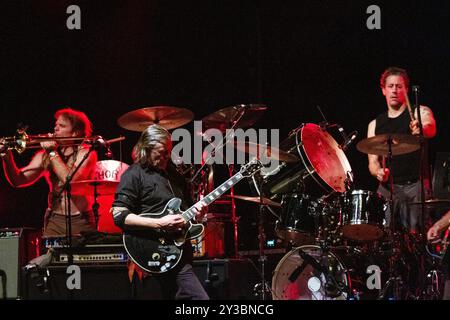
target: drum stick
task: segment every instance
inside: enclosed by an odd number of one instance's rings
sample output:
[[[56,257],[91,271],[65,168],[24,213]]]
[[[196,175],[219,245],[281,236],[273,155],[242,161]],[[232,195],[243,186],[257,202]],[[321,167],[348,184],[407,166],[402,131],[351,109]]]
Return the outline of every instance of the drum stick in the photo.
[[[381,158],[383,172],[386,173],[386,157],[384,156],[382,156],[382,160]],[[380,181],[379,184],[381,185],[383,182],[384,181]]]
[[[408,109],[411,120],[412,121],[416,120],[415,119],[414,114],[411,107],[408,95],[406,92],[405,96],[406,100],[406,104]]]

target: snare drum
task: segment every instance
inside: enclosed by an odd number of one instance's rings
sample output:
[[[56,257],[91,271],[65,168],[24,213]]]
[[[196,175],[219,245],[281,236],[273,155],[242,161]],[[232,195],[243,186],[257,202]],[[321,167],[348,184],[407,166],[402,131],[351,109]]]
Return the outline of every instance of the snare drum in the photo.
[[[379,239],[383,236],[384,222],[386,207],[386,203],[384,199],[380,194],[369,191],[361,190],[353,190],[343,194],[340,199],[341,223],[343,235],[345,237],[353,240],[366,241],[371,241]]]

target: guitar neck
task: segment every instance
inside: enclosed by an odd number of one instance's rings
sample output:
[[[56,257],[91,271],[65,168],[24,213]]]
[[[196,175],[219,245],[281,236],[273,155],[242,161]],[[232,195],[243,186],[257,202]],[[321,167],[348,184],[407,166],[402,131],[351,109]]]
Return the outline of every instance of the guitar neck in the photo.
[[[215,189],[201,200],[184,212],[182,215],[185,220],[188,221],[192,220],[195,216],[194,208],[196,204],[208,205],[212,203],[220,197],[227,191],[245,177],[239,172],[238,172]]]

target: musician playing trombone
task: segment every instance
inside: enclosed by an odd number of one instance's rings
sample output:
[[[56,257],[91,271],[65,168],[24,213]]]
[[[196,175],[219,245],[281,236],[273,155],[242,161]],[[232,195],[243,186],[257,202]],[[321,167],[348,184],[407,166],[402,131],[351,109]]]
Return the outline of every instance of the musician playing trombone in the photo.
[[[61,192],[62,187],[68,175],[81,161],[89,149],[88,145],[81,143],[82,139],[73,140],[59,139],[69,137],[79,138],[90,137],[92,133],[92,126],[90,121],[84,113],[70,108],[62,108],[55,113],[55,123],[53,133],[48,134],[48,140],[42,140],[39,145],[41,149],[35,153],[29,164],[21,168],[17,168],[11,148],[9,148],[4,139],[0,143],[0,153],[2,157],[5,176],[13,187],[25,187],[33,184],[44,176],[49,186],[48,205],[44,218],[43,237],[66,237],[66,217],[68,204],[66,191]],[[83,231],[96,231],[95,221],[92,211],[92,198],[81,195],[72,195],[71,202],[71,214],[72,236],[78,235]],[[92,179],[95,173],[95,165],[98,157],[95,152],[91,152],[89,156],[76,173],[72,181]]]
[[[370,172],[380,183],[378,190],[386,199],[390,199],[390,187],[389,180],[391,167],[393,182],[393,206],[395,214],[396,227],[399,225],[406,230],[419,231],[421,224],[421,207],[417,205],[411,207],[410,203],[420,201],[420,150],[411,153],[394,156],[391,164],[386,165],[383,157],[372,154],[368,155]],[[382,134],[396,134],[419,135],[420,131],[417,110],[412,110],[408,100],[409,78],[407,72],[403,69],[396,67],[390,67],[383,72],[380,79],[381,90],[386,100],[388,109],[368,124],[368,138]],[[424,139],[433,138],[436,134],[436,124],[431,109],[425,106],[420,106],[420,112]],[[391,214],[390,207],[386,213],[386,223],[390,223]]]

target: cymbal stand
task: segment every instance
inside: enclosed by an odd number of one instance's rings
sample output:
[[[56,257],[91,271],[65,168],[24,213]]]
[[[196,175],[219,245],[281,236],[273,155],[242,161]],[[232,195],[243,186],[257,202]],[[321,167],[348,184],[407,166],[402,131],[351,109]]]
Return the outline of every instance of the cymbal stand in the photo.
[[[236,215],[236,208],[234,194],[234,187],[231,187],[230,189],[231,209],[232,217],[231,219],[233,224],[234,248],[234,258],[239,258],[238,249],[238,223],[239,219]],[[233,164],[228,165],[229,172],[229,176],[232,177],[233,175],[234,168]]]
[[[252,176],[252,180],[259,197],[260,198],[258,224],[258,240],[259,256],[258,260],[260,263],[260,268],[259,273],[261,280],[261,282],[255,285],[255,289],[260,296],[262,301],[267,299],[266,293],[271,291],[268,287],[267,282],[265,278],[265,266],[267,259],[264,251],[266,236],[264,226],[264,217],[265,211],[268,207],[263,202],[264,195],[261,190],[262,190],[263,176],[262,178],[259,174],[258,177]]]
[[[397,263],[399,260],[400,249],[399,240],[399,236],[396,229],[397,228],[394,207],[393,195],[394,193],[394,184],[392,172],[392,148],[393,140],[390,135],[388,138],[388,156],[387,154],[389,173],[390,199],[389,198],[390,218],[390,223],[389,228],[390,232],[390,236],[392,243],[393,254],[389,258],[389,278],[380,292],[378,299],[380,300],[385,299],[389,289],[392,287],[393,291],[393,299],[397,300],[401,299],[400,286],[401,288],[402,281],[401,277],[397,273]]]

